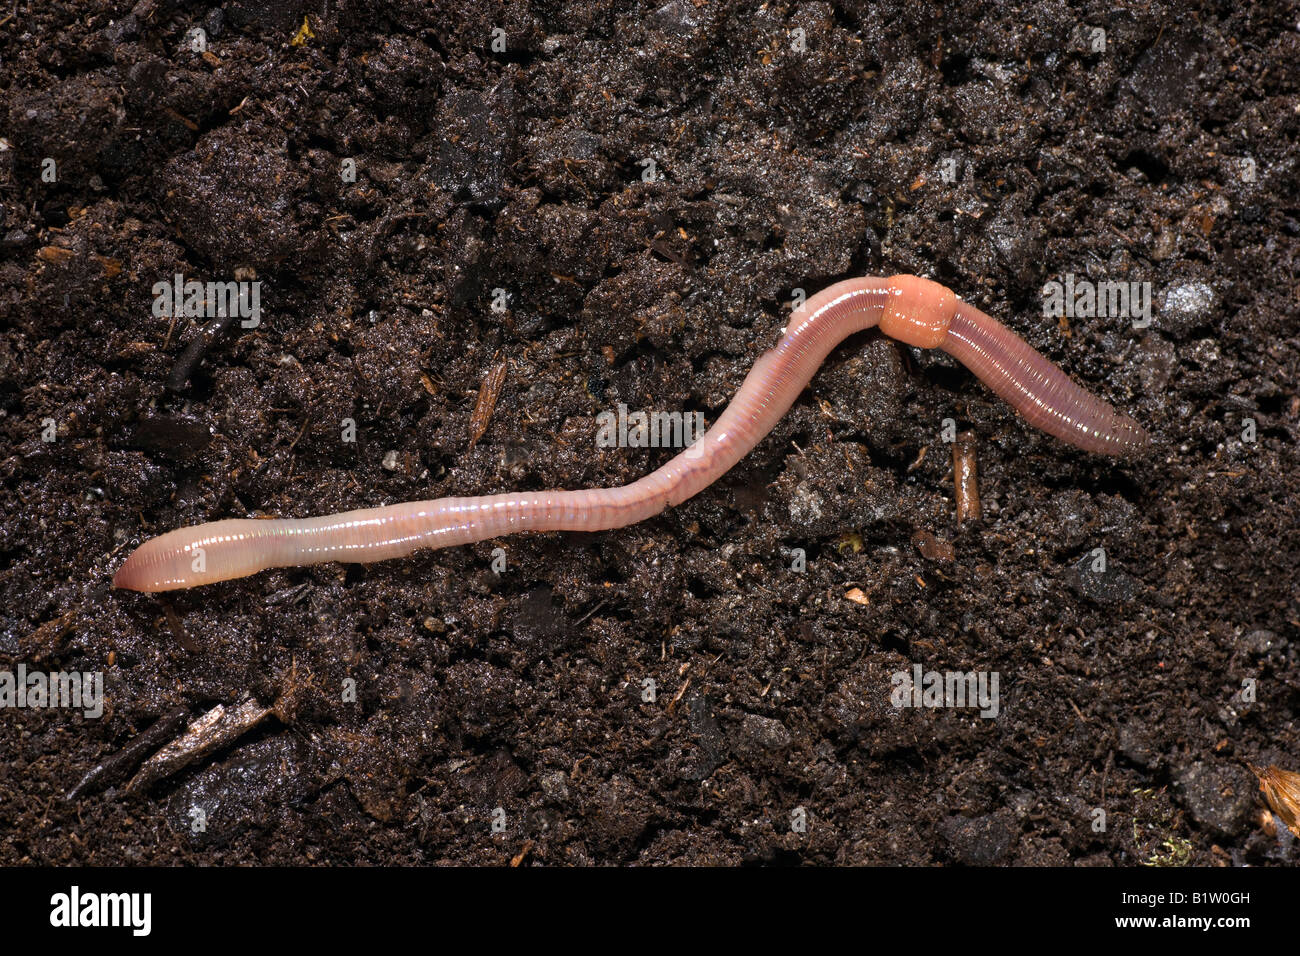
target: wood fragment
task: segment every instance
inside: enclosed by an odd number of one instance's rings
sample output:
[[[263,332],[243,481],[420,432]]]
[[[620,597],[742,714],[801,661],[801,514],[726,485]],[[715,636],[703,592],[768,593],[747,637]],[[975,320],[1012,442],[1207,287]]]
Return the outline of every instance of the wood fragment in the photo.
[[[166,621],[170,631],[177,642],[183,649],[192,654],[200,653],[202,649],[198,644],[188,633],[179,617],[170,604],[164,603],[163,608]]]
[[[74,255],[73,250],[62,247],[53,245],[48,245],[40,248],[37,252],[37,256],[45,262],[61,264],[70,261]]]
[[[164,113],[183,125],[192,132],[198,132],[200,127],[197,123],[170,107],[166,107],[163,111]]]
[[[955,549],[952,543],[922,529],[919,529],[912,534],[912,541],[922,556],[929,560],[939,561],[947,563],[953,561],[955,557]]]
[[[116,278],[122,272],[123,266],[120,260],[96,254],[91,257],[100,265],[104,278],[109,279]]]
[[[67,799],[71,801],[113,785],[119,781],[150,752],[161,746],[184,725],[188,709],[181,706],[159,718],[148,729],[134,737],[124,746],[92,767],[67,794]]]
[[[515,868],[520,866],[534,845],[534,841],[530,840],[526,841],[520,851],[511,860],[510,867]]]
[[[251,730],[273,711],[251,698],[236,707],[230,708],[220,704],[192,722],[182,735],[163,747],[147,760],[125,789],[128,794],[137,795],[142,793],[151,785],[174,774],[195,761],[231,743]]]
[[[692,678],[688,677],[672,700],[670,702],[667,708],[668,713],[672,713],[678,703],[682,698],[691,684]]]
[[[469,429],[470,438],[469,447],[473,448],[486,431],[506,378],[507,364],[503,361],[496,363],[489,369],[480,386],[476,403],[470,420]]]
[[[970,431],[964,431],[958,435],[953,444],[953,470],[957,519],[958,527],[965,522],[971,522],[980,520],[982,513],[978,487],[976,440],[974,433]]]

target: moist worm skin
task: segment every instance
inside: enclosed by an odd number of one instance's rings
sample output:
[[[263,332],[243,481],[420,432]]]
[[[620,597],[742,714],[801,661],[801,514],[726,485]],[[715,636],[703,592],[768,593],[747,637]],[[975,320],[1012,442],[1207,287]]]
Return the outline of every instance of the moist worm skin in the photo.
[[[417,550],[466,544],[523,531],[596,531],[628,526],[691,498],[728,471],[764,437],[785,414],[833,348],[850,334],[878,325],[891,338],[922,348],[940,348],[957,358],[1035,427],[1088,451],[1111,455],[1135,454],[1148,444],[1148,435],[1137,423],[1073,383],[1063,371],[994,319],[960,300],[946,287],[922,277],[901,275],[888,278],[867,277],[839,282],[814,295],[792,314],[783,339],[757,360],[733,399],[699,441],[647,476],[621,487],[567,491],[515,492],[487,496],[441,498],[300,519],[229,519],[175,530],[145,542],[130,555],[112,579],[115,587],[147,592],[186,588],[246,576],[271,567],[301,566],[332,561],[369,562],[406,556]]]

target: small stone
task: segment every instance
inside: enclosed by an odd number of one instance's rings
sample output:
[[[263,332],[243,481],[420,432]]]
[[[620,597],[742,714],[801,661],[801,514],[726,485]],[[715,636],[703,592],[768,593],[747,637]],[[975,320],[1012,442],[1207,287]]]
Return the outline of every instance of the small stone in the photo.
[[[567,801],[570,796],[567,774],[563,771],[556,770],[541,777],[540,786],[543,793],[548,799],[556,801]]]
[[[1114,604],[1133,600],[1139,588],[1138,581],[1113,562],[1106,565],[1104,570],[1097,570],[1099,564],[1091,551],[1084,553],[1078,562],[1064,574],[1064,582],[1075,593],[1101,604]]]
[[[1131,724],[1125,724],[1119,730],[1119,749],[1124,756],[1137,765],[1150,768],[1158,759],[1151,746],[1150,738],[1144,728]]]
[[[1157,324],[1162,330],[1175,335],[1185,335],[1198,327],[1208,325],[1213,319],[1218,303],[1218,297],[1212,286],[1203,282],[1192,282],[1173,287],[1166,292],[1163,305],[1158,313]]]
[[[778,720],[748,713],[742,720],[740,734],[747,743],[772,751],[783,750],[791,745],[792,737],[787,728]]]
[[[1237,642],[1237,648],[1240,652],[1254,656],[1261,656],[1287,643],[1271,630],[1261,629],[1249,632]]]
[[[103,34],[110,43],[121,43],[139,37],[140,27],[139,19],[133,12],[122,18],[111,22],[103,29]]]
[[[1230,837],[1242,832],[1251,814],[1254,804],[1255,781],[1245,770],[1198,762],[1178,772],[1174,781],[1174,791],[1195,822],[1221,836]]]
[[[973,866],[991,866],[1002,860],[1014,844],[1017,831],[1013,813],[1009,810],[999,810],[992,814],[972,818],[956,816],[949,817],[940,822],[938,829],[950,852],[960,863]]]

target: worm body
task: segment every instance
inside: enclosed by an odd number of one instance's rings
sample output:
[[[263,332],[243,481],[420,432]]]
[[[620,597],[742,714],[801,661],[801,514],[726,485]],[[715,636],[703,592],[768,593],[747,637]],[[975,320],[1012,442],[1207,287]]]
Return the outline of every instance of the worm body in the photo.
[[[465,544],[523,531],[600,531],[637,523],[690,498],[722,476],[760,442],[793,403],[833,348],[847,336],[878,324],[886,335],[919,348],[940,348],[959,359],[1034,426],[1088,451],[1121,456],[1145,447],[1149,437],[1137,423],[1073,383],[1064,372],[991,317],[961,301],[946,287],[922,277],[903,275],[887,278],[859,278],[834,284],[808,299],[791,317],[782,341],[756,361],[734,398],[700,440],[647,476],[622,487],[568,491],[521,492],[414,502],[301,519],[223,520],[175,530],[145,542],[129,556],[113,578],[115,587],[148,592],[186,588],[249,575],[266,568],[309,565],[328,561],[369,562],[405,556],[417,550]]]

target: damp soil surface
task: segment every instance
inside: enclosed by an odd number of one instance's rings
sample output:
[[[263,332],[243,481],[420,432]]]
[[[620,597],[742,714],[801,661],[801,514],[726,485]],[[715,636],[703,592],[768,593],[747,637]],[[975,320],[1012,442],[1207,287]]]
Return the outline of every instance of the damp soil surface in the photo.
[[[1266,815],[1247,763],[1300,769],[1300,608],[1297,597],[1300,35],[1295,4],[810,3],[625,2],[55,2],[0,7],[0,672],[102,674],[104,710],[0,708],[0,863],[929,864],[1288,864],[1300,850]],[[597,446],[598,415],[627,408],[718,415],[756,358],[776,342],[793,300],[841,277],[925,273],[992,313],[1155,436],[1151,454],[1129,462],[1093,457],[1032,431],[953,360],[863,333],[842,344],[772,435],[711,489],[654,519],[613,533],[518,536],[366,566],[316,565],[156,596],[112,590],[111,574],[142,539],[197,521],[262,515],[303,516],[420,498],[628,483],[669,458],[671,449]],[[157,302],[178,273],[186,280],[260,283],[258,324],[164,314]],[[897,677],[914,669],[997,676],[996,716],[972,707],[894,707]],[[1046,283],[1136,283],[1130,313],[1044,315]],[[254,716],[178,763],[145,763],[216,707]],[[956,524],[952,432],[972,431],[983,517]],[[489,419],[475,402],[504,363]]]

